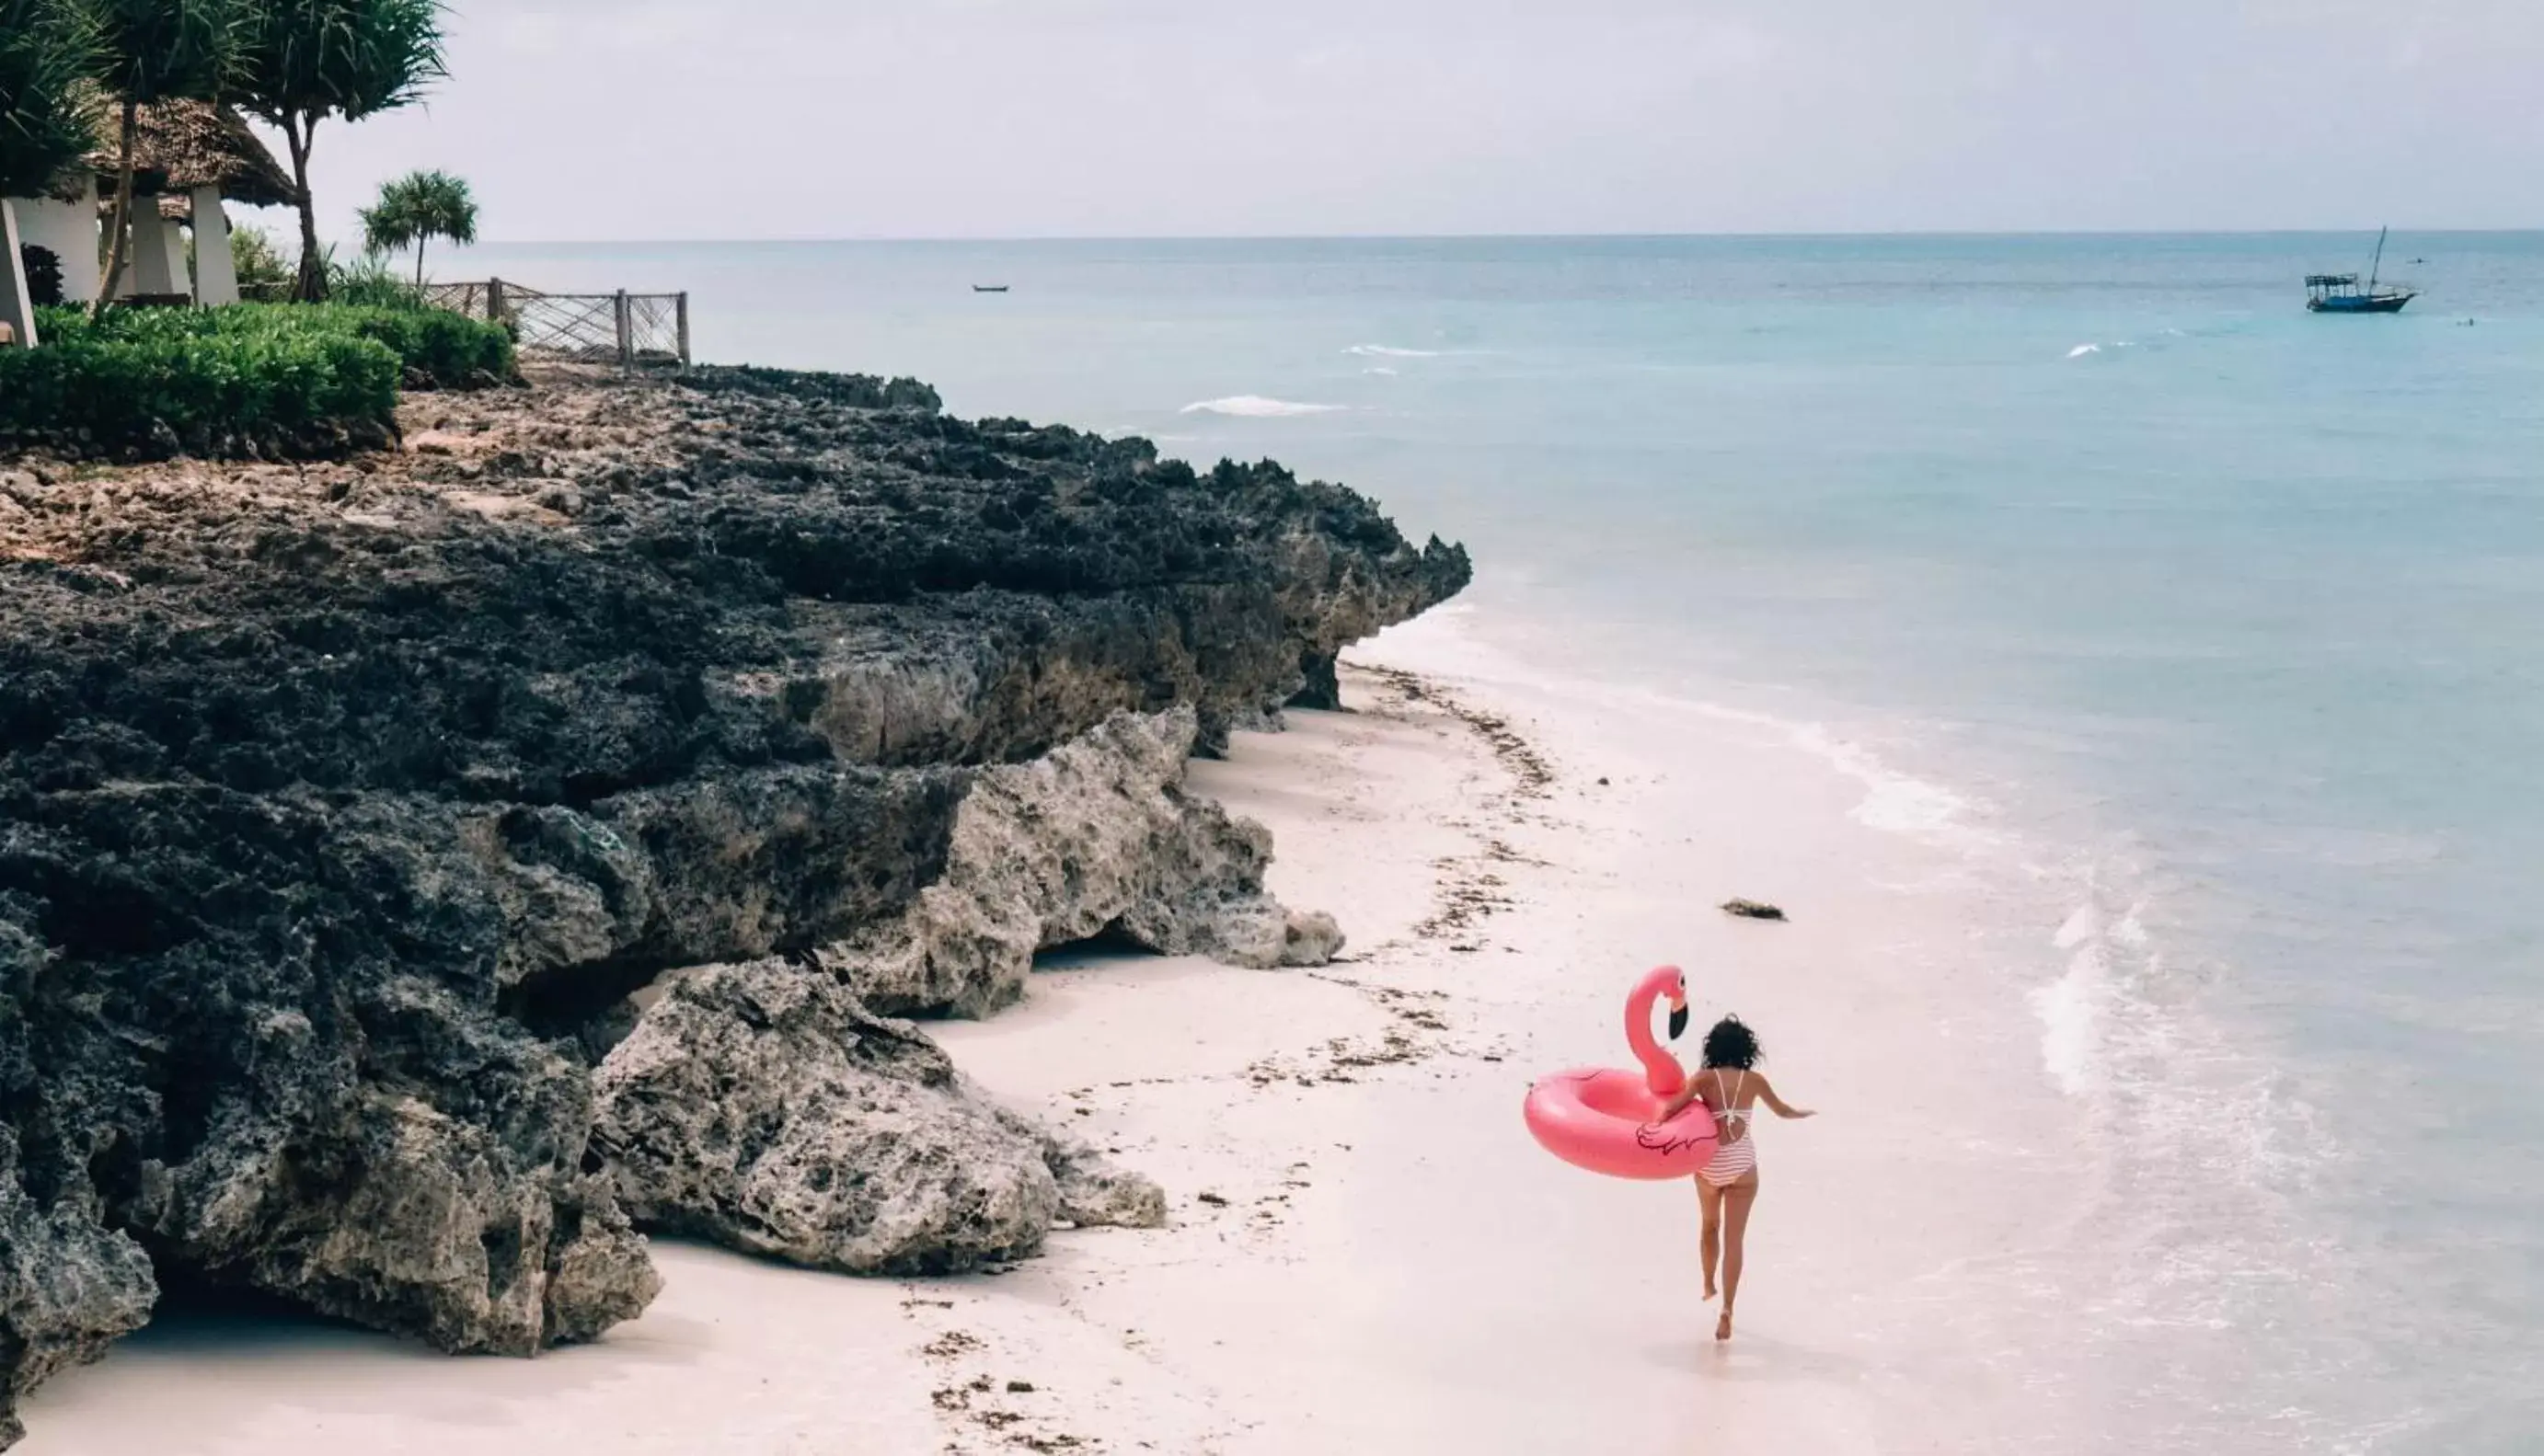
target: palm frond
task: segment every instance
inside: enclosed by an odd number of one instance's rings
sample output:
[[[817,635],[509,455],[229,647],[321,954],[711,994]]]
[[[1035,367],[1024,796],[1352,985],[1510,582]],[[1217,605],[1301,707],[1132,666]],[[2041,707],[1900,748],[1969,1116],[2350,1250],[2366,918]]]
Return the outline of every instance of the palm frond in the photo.
[[[97,76],[117,97],[146,106],[169,100],[217,100],[240,79],[250,26],[257,12],[247,0],[87,0],[102,46]]]
[[[57,0],[0,0],[0,196],[40,194],[52,191],[86,149],[91,136],[83,85],[98,63],[98,38],[91,18],[85,10]]]
[[[240,104],[278,125],[285,115],[337,115],[352,121],[417,102],[433,83],[446,78],[441,0],[265,0],[249,29]]]

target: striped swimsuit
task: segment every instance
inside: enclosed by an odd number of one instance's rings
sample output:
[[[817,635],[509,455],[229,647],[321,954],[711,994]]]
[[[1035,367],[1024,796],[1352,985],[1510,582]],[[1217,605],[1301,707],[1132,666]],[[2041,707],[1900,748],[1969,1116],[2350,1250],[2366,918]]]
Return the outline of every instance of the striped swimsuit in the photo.
[[[1699,1171],[1698,1176],[1716,1188],[1727,1187],[1755,1170],[1757,1163],[1750,1123],[1750,1110],[1736,1110],[1738,1091],[1737,1087],[1725,1095],[1725,1107],[1715,1112],[1715,1120],[1726,1134],[1735,1122],[1741,1135],[1736,1140],[1721,1140],[1710,1160]],[[1716,1092],[1722,1091],[1718,1070],[1714,1072]],[[1746,1069],[1741,1069],[1739,1086],[1745,1086]]]

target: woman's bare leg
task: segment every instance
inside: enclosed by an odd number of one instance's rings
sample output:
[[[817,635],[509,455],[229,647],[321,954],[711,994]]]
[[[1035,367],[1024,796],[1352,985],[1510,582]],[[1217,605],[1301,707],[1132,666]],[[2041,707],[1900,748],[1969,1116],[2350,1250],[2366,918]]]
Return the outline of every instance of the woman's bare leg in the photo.
[[[1723,1304],[1717,1324],[1716,1340],[1730,1339],[1734,1305],[1744,1263],[1745,1230],[1759,1190],[1758,1174],[1753,1170],[1721,1191],[1719,1200],[1722,1207],[1723,1239],[1721,1262]]]
[[[1699,1193],[1702,1211],[1702,1229],[1701,1240],[1704,1298],[1710,1301],[1716,1293],[1716,1268],[1719,1256],[1722,1203],[1721,1191],[1700,1177],[1694,1180]]]

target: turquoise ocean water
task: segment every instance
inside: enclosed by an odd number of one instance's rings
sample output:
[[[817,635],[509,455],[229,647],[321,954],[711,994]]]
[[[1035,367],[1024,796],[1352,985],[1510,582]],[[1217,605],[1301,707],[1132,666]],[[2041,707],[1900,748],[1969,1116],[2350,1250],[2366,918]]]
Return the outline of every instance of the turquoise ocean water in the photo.
[[[1466,539],[1481,562],[1474,629],[1547,667],[1804,722],[1899,786],[1909,830],[1955,830],[2004,860],[2006,934],[2027,949],[2006,989],[2037,1010],[2043,1085],[2088,1104],[2113,1143],[2107,1201],[2048,1279],[2078,1278],[2075,1352],[2100,1450],[2517,1452],[2544,1438],[2544,235],[2397,234],[2385,269],[2427,290],[2399,318],[2318,319],[2300,309],[2303,273],[2365,267],[2370,235],[486,247],[464,266],[543,287],[688,288],[703,357],[919,375],[964,414],[1015,414],[1153,436],[1172,455],[1273,457],[1380,496],[1408,528]]]

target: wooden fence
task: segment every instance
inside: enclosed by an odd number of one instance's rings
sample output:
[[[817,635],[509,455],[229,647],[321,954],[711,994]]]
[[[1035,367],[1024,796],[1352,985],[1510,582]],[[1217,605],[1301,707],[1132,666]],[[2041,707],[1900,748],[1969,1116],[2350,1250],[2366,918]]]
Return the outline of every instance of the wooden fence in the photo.
[[[555,294],[495,278],[484,282],[433,283],[425,289],[429,303],[468,316],[512,324],[517,346],[524,355],[585,362],[613,363],[627,371],[645,367],[686,368],[691,361],[688,293],[633,294],[622,290],[604,294]]]

